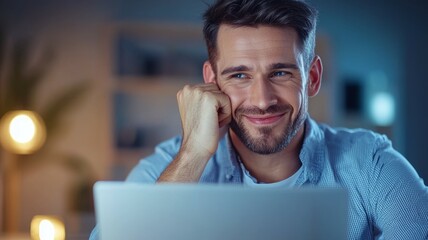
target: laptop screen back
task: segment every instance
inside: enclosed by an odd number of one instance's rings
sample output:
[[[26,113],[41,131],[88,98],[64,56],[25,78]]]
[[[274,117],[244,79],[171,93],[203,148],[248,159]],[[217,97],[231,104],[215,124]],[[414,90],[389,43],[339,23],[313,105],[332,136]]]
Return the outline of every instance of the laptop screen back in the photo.
[[[334,189],[301,188],[297,189],[266,189],[250,188],[238,185],[170,184],[163,184],[153,185],[118,182],[97,182],[94,188],[96,215],[102,240],[116,239],[135,239],[182,240],[197,239],[216,240],[220,239],[227,240],[245,239],[250,240],[268,239],[272,240],[281,239],[305,240],[310,239],[347,239],[347,195],[344,190]]]

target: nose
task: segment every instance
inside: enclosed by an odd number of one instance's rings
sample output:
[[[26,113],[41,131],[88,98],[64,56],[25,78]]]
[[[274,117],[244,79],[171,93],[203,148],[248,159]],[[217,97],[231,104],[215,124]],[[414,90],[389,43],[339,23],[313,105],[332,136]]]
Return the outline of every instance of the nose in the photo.
[[[253,84],[252,82],[251,89],[250,102],[252,105],[257,107],[262,110],[266,110],[268,108],[273,105],[277,105],[278,101],[273,88],[270,81],[268,79],[258,78],[259,79],[254,79]]]

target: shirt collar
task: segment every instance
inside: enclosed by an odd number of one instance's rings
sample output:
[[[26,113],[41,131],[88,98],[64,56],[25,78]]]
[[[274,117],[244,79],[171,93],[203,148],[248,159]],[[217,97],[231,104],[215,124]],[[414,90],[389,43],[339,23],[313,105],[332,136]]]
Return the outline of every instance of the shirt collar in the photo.
[[[305,135],[301,151],[299,157],[302,162],[303,170],[304,174],[304,178],[297,182],[303,184],[306,180],[312,183],[317,183],[321,175],[322,169],[324,168],[325,160],[325,153],[324,136],[323,132],[315,121],[308,117],[308,118],[305,122]]]
[[[228,131],[223,137],[219,144],[219,145],[218,149],[221,150],[216,152],[222,155],[217,159],[221,161],[225,171],[226,179],[227,179],[231,182],[242,182],[242,172],[239,163],[237,155],[232,143]]]

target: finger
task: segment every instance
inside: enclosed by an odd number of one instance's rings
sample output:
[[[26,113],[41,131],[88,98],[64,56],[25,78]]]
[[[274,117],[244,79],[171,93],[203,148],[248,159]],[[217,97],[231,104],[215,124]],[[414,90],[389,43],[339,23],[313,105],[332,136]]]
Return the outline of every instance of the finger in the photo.
[[[233,117],[229,114],[230,115],[223,115],[223,116],[219,122],[219,128],[221,128],[227,125],[231,122],[232,118]],[[219,118],[221,117],[220,115]]]
[[[177,92],[177,97],[178,99],[184,96],[194,96],[192,95],[199,96],[203,95],[206,93],[211,93],[218,94],[222,93],[217,86],[218,85],[212,84],[200,84],[198,85],[187,85]]]
[[[232,111],[231,108],[231,103],[229,98],[226,94],[222,93],[217,95],[217,100],[218,102],[217,107],[218,117],[219,127],[222,127],[228,124],[231,120]]]
[[[218,84],[212,83],[202,83],[204,84],[199,84],[193,85],[193,88],[197,89],[197,88],[205,90],[220,90],[218,86],[216,85]]]

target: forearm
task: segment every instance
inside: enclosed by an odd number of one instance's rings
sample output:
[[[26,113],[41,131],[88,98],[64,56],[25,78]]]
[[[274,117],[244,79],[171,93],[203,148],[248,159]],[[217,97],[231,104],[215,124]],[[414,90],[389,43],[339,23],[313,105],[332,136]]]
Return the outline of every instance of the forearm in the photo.
[[[171,163],[162,173],[158,179],[156,183],[167,182],[183,182],[194,183],[198,182],[203,172],[208,161],[211,156],[198,154],[192,151],[187,151],[182,148],[179,152],[175,158]]]

